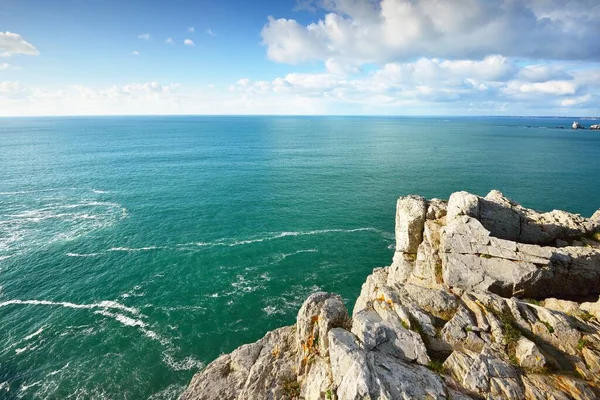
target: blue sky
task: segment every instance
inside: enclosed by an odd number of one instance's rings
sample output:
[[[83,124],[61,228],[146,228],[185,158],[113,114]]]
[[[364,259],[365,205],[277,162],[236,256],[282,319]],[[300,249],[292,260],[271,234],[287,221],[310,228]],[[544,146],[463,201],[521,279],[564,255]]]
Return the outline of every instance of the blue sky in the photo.
[[[174,0],[170,1],[58,0],[1,0],[0,5],[0,115],[175,114],[248,114],[555,115],[592,116],[600,114],[600,2],[594,0],[347,0],[211,1]]]

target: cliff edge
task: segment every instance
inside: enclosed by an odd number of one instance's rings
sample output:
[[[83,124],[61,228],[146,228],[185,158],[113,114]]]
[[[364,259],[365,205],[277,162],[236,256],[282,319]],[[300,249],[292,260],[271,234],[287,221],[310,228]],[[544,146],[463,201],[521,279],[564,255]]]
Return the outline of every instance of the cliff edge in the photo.
[[[220,357],[194,376],[182,399],[486,399],[600,399],[600,209],[590,219],[562,211],[538,213],[508,199],[496,190],[484,197],[462,192],[453,193],[448,201],[411,196],[400,198],[397,203],[395,255],[391,266],[376,269],[365,281],[350,318],[341,297],[323,292],[313,293],[299,309],[296,325],[268,332],[262,339]]]

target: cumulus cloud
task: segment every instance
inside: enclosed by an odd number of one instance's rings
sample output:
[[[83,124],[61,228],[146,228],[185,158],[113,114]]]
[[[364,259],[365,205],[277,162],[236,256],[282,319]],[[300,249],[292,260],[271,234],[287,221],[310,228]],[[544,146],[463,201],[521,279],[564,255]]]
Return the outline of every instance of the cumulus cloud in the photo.
[[[325,16],[317,21],[306,25],[292,19],[269,17],[261,33],[269,59],[279,62],[294,64],[312,60],[357,66],[370,63],[382,63],[407,60],[417,57],[452,59],[480,59],[493,54],[501,54],[506,57],[522,57],[536,59],[600,60],[600,42],[597,38],[600,32],[597,21],[600,16],[600,3],[594,0],[444,0],[316,0],[308,2],[304,1],[304,5],[325,10]]]
[[[18,54],[31,55],[39,55],[39,51],[31,44],[23,39],[19,34],[14,33],[8,32],[0,32],[0,56],[7,57]]]
[[[149,40],[151,36],[150,35],[149,33],[141,33],[143,34],[139,34],[138,37],[139,39],[148,40]]]
[[[11,65],[7,63],[0,63],[0,70],[6,70],[12,67],[11,66]]]
[[[190,39],[185,39],[184,42],[184,44],[190,46],[194,46],[194,42]]]

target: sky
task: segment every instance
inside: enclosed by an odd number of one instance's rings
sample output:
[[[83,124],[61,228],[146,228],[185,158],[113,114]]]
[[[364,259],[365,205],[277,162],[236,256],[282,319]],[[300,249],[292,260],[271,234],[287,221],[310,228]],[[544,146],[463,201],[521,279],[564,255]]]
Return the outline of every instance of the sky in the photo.
[[[225,114],[348,115],[525,115],[600,116],[600,0],[161,0],[0,0],[0,116],[65,115]]]

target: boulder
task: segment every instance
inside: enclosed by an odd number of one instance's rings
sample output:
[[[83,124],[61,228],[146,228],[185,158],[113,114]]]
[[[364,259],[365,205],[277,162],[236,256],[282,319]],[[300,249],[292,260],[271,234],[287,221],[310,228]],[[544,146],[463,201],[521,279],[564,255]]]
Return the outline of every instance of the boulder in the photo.
[[[577,129],[583,129],[583,127],[578,123],[580,122],[573,122],[572,127],[572,129],[576,130]]]
[[[525,337],[521,337],[518,341],[515,350],[515,356],[520,366],[532,371],[541,371],[545,367],[546,361],[544,356],[535,343]]]
[[[423,231],[427,210],[427,206],[424,198],[419,196],[406,196],[399,199],[397,203],[395,237],[396,235],[396,252],[409,253],[413,254],[417,252],[417,249],[422,240]]]

